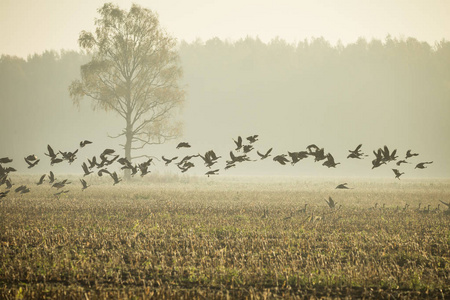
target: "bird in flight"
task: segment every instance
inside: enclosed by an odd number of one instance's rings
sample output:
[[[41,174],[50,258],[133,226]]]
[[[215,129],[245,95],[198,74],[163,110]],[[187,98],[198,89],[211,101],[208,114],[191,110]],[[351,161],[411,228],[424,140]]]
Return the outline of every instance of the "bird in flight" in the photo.
[[[176,149],[183,148],[190,148],[191,146],[189,143],[185,142],[181,142],[177,145]]]
[[[329,196],[329,200],[324,199],[328,205],[331,209],[335,209],[336,207],[337,202],[334,201],[331,197],[332,196]]]
[[[395,177],[396,178],[400,180],[400,176],[404,174],[404,172],[401,172],[397,169],[392,169],[393,173],[394,171]]]
[[[237,141],[233,139],[234,143],[236,144],[236,148],[235,151],[240,151],[240,149],[241,149],[243,145],[242,144],[242,137],[240,136],[239,135]]]
[[[263,154],[258,151],[257,152],[258,155],[260,156],[261,160],[266,159],[269,155],[270,157],[270,154],[273,148],[271,148],[264,154]]]
[[[343,184],[339,184],[338,187],[337,185],[335,189],[350,189],[352,188],[347,187],[347,183],[341,183]]]
[[[85,140],[80,142],[80,147],[82,148],[87,145],[90,144],[92,144],[92,142],[88,140]]]
[[[84,179],[80,179],[80,181],[83,187],[82,186],[82,191],[83,191],[91,185],[87,185],[87,183]]]
[[[432,161],[430,162],[423,162],[419,163],[415,166],[415,170],[416,168],[423,169],[427,168],[426,165],[426,164],[430,164],[434,162]]]
[[[258,141],[258,135],[253,135],[251,136],[250,136],[246,138],[251,144],[257,141]]]
[[[407,150],[405,159],[407,159],[414,156],[418,156],[420,154],[416,153],[412,153],[412,150]]]
[[[216,170],[211,170],[205,173],[205,176],[206,174],[209,178],[210,175],[218,175],[218,173],[216,173],[220,170],[218,169],[214,169]]]

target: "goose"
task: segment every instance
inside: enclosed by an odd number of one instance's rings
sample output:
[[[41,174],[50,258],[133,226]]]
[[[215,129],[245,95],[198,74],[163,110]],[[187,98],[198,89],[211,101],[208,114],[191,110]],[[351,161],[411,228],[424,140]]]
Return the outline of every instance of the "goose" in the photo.
[[[236,144],[236,148],[235,151],[240,151],[240,149],[241,149],[243,145],[242,144],[242,137],[240,136],[239,135],[237,141],[233,139],[234,143]]]
[[[28,164],[28,167],[29,169],[35,166],[39,163],[40,160],[38,159],[33,162],[31,162],[25,157],[24,159],[27,164]]]
[[[47,145],[47,149],[49,153],[47,154],[48,153],[44,153],[45,155],[50,157],[51,158],[56,158],[57,155],[56,155],[54,151],[50,145]]]
[[[251,145],[244,145],[243,147],[244,153],[247,153],[251,151],[252,149],[253,151],[253,146]]]
[[[218,173],[216,173],[220,170],[218,169],[214,170],[211,170],[205,173],[205,176],[206,174],[209,178],[210,175],[218,175]]]
[[[53,172],[51,170],[48,176],[50,185],[51,184],[54,183],[55,179],[56,179]]]
[[[149,173],[151,172],[148,169],[148,164],[144,163],[143,163],[139,165],[139,168],[141,172],[141,175],[140,176],[142,177],[148,174]]]
[[[36,185],[40,185],[43,184],[44,180],[46,176],[46,174],[45,174],[41,176],[39,180],[36,184]]]
[[[116,185],[117,184],[121,181],[123,180],[119,178],[116,172],[111,173],[113,174],[110,173],[110,175],[114,181],[114,184],[112,185]]]
[[[22,185],[18,187],[14,190],[16,194],[17,193],[18,193],[22,191],[23,190],[27,189],[28,188],[24,185]]]
[[[13,159],[11,159],[8,157],[2,157],[4,158],[0,158],[0,163],[3,164],[9,163],[13,161]]]
[[[394,171],[395,177],[396,178],[400,180],[400,176],[404,174],[404,172],[400,173],[401,172],[397,169],[392,169],[393,173]]]
[[[347,183],[341,183],[343,184],[339,184],[338,187],[337,185],[335,189],[350,189],[352,188],[347,187]]]
[[[76,158],[76,155],[79,149],[78,149],[73,152],[68,151],[66,152],[59,151],[59,152],[63,157],[63,159],[68,161],[70,165]]]
[[[82,168],[84,172],[84,173],[83,177],[88,175],[94,172],[92,170],[91,172],[85,162],[84,163],[83,161]]]
[[[398,160],[400,161],[396,162],[396,165],[399,166],[403,163],[410,164],[405,160]]]
[[[319,149],[319,147],[317,145],[313,144],[309,145],[306,148],[310,154],[311,154],[318,151]],[[314,151],[312,150],[313,148],[314,150]]]
[[[176,147],[176,149],[183,148],[190,148],[191,146],[189,143],[185,142],[180,142]]]
[[[51,186],[59,190],[61,188],[65,187],[65,186],[67,182],[67,180],[64,180],[60,182],[56,182]]]
[[[0,193],[0,199],[6,197],[7,195],[10,191],[8,189],[7,191],[1,192]]]
[[[227,164],[224,169],[226,170],[232,167],[235,167],[236,166],[235,163],[230,163],[232,164]]]
[[[82,148],[87,145],[90,144],[92,144],[92,142],[88,140],[85,140],[80,142],[80,147]]]
[[[89,159],[87,159],[89,164],[89,169],[91,169],[97,166],[96,158],[94,155],[91,160]]]
[[[80,179],[80,181],[83,187],[82,186],[82,191],[83,191],[89,187],[91,185],[87,185],[87,183],[84,179]]]
[[[60,191],[56,193],[54,193],[54,196],[60,196],[62,194],[67,193],[70,191],[68,190],[64,190]]]
[[[346,157],[348,158],[352,158],[361,159],[361,156],[365,155],[364,154],[360,152],[360,150],[362,146],[362,144],[360,144],[354,149],[356,150],[347,150],[351,153]]]
[[[51,165],[54,166],[52,165],[60,163],[64,160],[63,159],[55,157],[53,158],[51,158]]]
[[[327,166],[328,168],[332,167],[334,168],[339,164],[341,163],[336,163],[333,157],[329,152],[326,157],[327,158],[327,162],[326,160],[322,165]]]
[[[407,159],[411,157],[417,156],[420,154],[416,153],[412,153],[412,150],[407,150],[406,154],[405,159]]]
[[[163,156],[162,155],[162,159],[165,161],[165,165],[167,166],[173,161],[179,157],[177,156],[170,159],[168,159]]]
[[[37,160],[37,156],[33,154],[29,155],[25,158],[25,159],[29,161],[33,161]]]
[[[258,141],[258,135],[253,135],[251,136],[250,136],[246,138],[251,144],[257,141]]]
[[[416,170],[416,168],[423,169],[428,168],[424,165],[433,163],[433,161],[430,162],[422,162],[416,165],[415,168]]]
[[[284,154],[280,154],[282,155],[278,155],[273,158],[273,161],[276,161],[282,165],[286,165],[287,161],[288,162],[290,161],[285,157],[288,155]]]
[[[258,155],[260,156],[261,160],[266,159],[269,155],[270,157],[270,154],[273,148],[271,148],[264,154],[263,154],[258,151],[257,152]]]
[[[329,196],[329,200],[324,199],[328,205],[331,209],[335,209],[336,207],[337,202],[334,201],[331,197],[332,196]]]
[[[103,172],[104,173],[111,175],[111,174],[108,170],[103,168],[104,169],[100,169],[97,174],[100,178],[101,177],[103,176]]]
[[[317,162],[323,160],[327,158],[325,155],[324,148],[320,148],[322,149],[319,149],[314,152],[310,152],[309,154],[314,156],[315,158],[315,160],[313,161]]]

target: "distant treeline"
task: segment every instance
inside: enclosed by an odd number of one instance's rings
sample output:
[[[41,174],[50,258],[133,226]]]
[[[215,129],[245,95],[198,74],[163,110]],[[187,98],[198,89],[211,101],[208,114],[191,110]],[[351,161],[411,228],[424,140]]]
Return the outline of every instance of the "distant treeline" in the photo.
[[[444,41],[431,45],[412,38],[402,39],[388,37],[384,40],[360,40],[347,45],[332,45],[321,37],[293,44],[277,38],[266,44],[254,37],[231,42],[215,38],[207,41],[181,42],[179,46],[181,64],[184,70],[184,81],[188,95],[183,115],[185,126],[185,138],[193,143],[206,143],[225,148],[230,139],[239,135],[259,134],[263,139],[284,151],[297,146],[296,138],[305,142],[301,144],[317,143],[326,147],[353,148],[361,142],[375,149],[387,143],[393,148],[413,148],[434,157],[423,158],[443,161],[443,166],[434,175],[450,176],[450,160],[446,157],[450,150],[450,117],[450,42]],[[86,54],[71,51],[49,52],[29,56],[26,60],[4,55],[0,58],[0,155],[11,155],[24,149],[44,149],[47,144],[85,138],[92,138],[93,131],[99,132],[98,136],[117,133],[122,127],[120,120],[111,115],[91,112],[89,102],[78,111],[71,101],[68,92],[70,82],[79,77],[79,67],[90,59]]]

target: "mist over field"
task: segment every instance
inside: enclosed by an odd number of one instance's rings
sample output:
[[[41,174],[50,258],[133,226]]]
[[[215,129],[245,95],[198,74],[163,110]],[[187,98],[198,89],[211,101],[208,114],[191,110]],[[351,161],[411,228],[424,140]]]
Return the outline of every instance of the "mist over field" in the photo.
[[[161,173],[180,173],[175,166],[165,168],[161,155],[169,157],[203,153],[211,149],[222,156],[221,175],[270,175],[392,177],[391,165],[371,170],[372,151],[387,145],[390,150],[398,149],[397,155],[402,159],[409,148],[421,155],[412,159],[413,164],[402,166],[404,177],[448,177],[450,173],[450,142],[447,137],[450,130],[450,43],[445,41],[431,45],[413,38],[396,38],[388,36],[383,40],[361,38],[354,43],[333,45],[323,38],[312,38],[293,44],[278,37],[266,43],[251,37],[233,41],[215,38],[204,41],[179,42],[177,46],[183,71],[182,85],[187,91],[185,104],[175,118],[184,124],[182,137],[162,145],[149,146],[133,155],[147,154],[158,158],[150,170]],[[32,55],[25,59],[4,55],[0,58],[0,119],[0,155],[13,157],[19,172],[47,172],[49,165],[44,153],[48,143],[57,150],[74,151],[81,140],[87,139],[95,142],[78,153],[79,161],[99,154],[106,148],[114,148],[122,157],[124,139],[111,139],[106,136],[120,134],[125,122],[113,112],[92,111],[91,102],[87,97],[78,108],[69,97],[68,87],[72,81],[80,76],[80,66],[90,60],[88,55],[72,51],[48,51]],[[334,169],[328,169],[310,158],[303,160],[293,167],[280,165],[272,160],[273,156],[289,151],[303,151],[312,142],[326,149],[340,164]],[[263,153],[273,146],[272,156],[265,161],[249,162],[223,172],[229,152],[235,148],[234,140],[239,136],[246,137],[255,134],[260,135],[250,156],[257,160],[256,149]],[[66,164],[51,167],[58,172],[75,173],[82,172],[79,162],[70,166]],[[370,156],[361,160],[347,159],[347,155],[361,142],[363,152]],[[42,162],[30,171],[22,158],[33,153],[42,158]],[[432,160],[434,163],[424,170],[414,170],[415,163]],[[202,175],[207,170],[198,161],[198,168],[194,168],[188,173]],[[188,141],[193,148],[176,150],[175,145],[181,141]]]

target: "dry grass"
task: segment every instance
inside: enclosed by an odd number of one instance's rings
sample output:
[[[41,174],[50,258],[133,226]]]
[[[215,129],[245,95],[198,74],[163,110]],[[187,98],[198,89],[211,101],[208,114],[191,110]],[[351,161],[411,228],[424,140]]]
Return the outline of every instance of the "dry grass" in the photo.
[[[71,187],[71,192],[58,198],[52,195],[53,190],[47,186],[33,188],[31,193],[20,196],[13,193],[0,201],[0,298],[151,298],[263,298],[283,297],[290,298],[350,297],[397,298],[450,298],[450,215],[445,213],[443,207],[436,211],[439,200],[450,201],[450,182],[446,180],[434,181],[406,180],[318,180],[302,178],[206,178],[186,177],[152,180],[150,175],[145,182],[113,186],[99,182],[82,193],[78,186]],[[342,208],[336,211],[330,210],[323,199],[332,196]],[[354,190],[334,190],[335,185],[345,181],[350,183]],[[420,202],[424,208],[431,204],[429,212],[416,210]],[[306,213],[301,210],[307,202],[308,208]],[[411,205],[404,211],[405,204]]]

